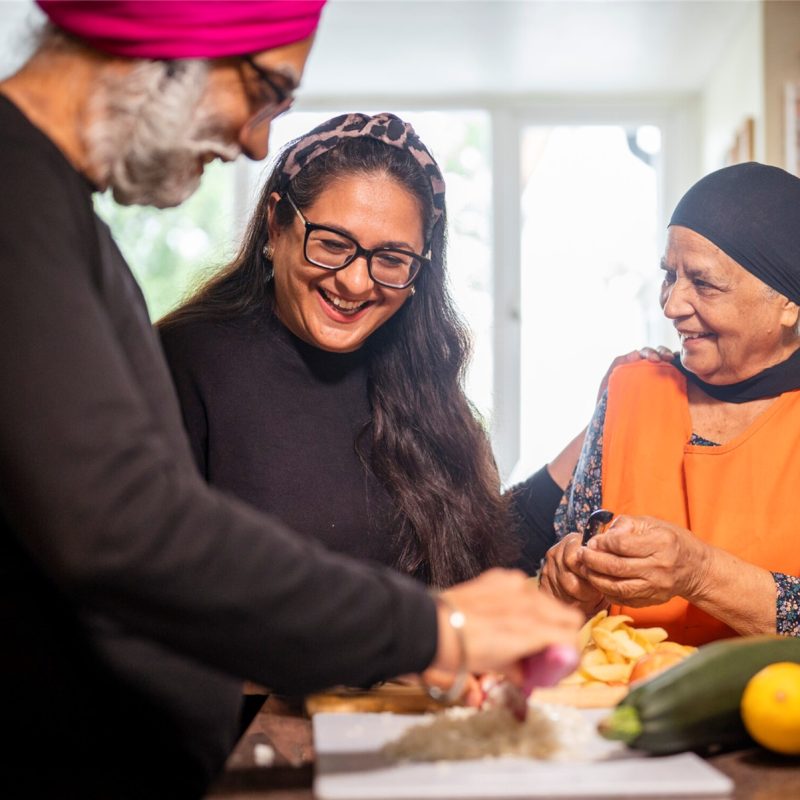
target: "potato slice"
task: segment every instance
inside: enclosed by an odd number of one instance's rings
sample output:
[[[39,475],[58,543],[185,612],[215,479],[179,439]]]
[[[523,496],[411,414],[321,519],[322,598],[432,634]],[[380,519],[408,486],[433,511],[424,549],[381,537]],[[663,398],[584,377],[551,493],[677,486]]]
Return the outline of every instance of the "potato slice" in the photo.
[[[619,652],[617,640],[612,632],[599,628],[595,628],[592,632],[591,637],[598,648],[607,651]]]
[[[645,649],[634,641],[625,630],[618,630],[611,633],[617,644],[617,651],[627,659],[637,660],[646,653]]]
[[[646,639],[654,645],[666,640],[668,638],[668,634],[666,630],[660,627],[652,627],[650,628],[637,628],[636,631],[642,638]]]
[[[614,616],[609,616],[597,622],[595,627],[598,629],[613,631],[621,626],[634,621],[632,620],[634,619],[626,615],[612,615]]]
[[[591,640],[591,633],[594,626],[607,617],[608,613],[606,609],[603,609],[596,614],[583,625],[579,632],[578,642],[579,652],[582,652],[587,646]]]
[[[630,635],[633,641],[642,647],[646,653],[650,653],[654,651],[656,645],[641,634],[637,629],[630,629]]]
[[[619,652],[611,651],[605,651],[609,663],[614,664],[622,664],[627,663],[628,659]]]
[[[587,666],[599,665],[608,663],[608,658],[606,653],[603,649],[597,648],[589,648],[580,656],[580,668],[584,668]]]

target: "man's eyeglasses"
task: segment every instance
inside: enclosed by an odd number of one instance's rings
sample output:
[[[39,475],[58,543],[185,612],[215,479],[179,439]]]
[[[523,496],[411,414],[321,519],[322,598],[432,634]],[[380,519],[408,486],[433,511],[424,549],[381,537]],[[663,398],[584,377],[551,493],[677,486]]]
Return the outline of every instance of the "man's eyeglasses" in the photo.
[[[381,247],[370,250],[364,248],[353,238],[333,228],[309,222],[287,191],[283,196],[289,201],[305,226],[304,255],[307,261],[316,266],[330,270],[339,270],[345,268],[361,255],[365,258],[369,275],[374,282],[385,287],[399,289],[407,288],[417,277],[421,268],[430,265],[430,259],[408,251]]]
[[[274,119],[289,109],[294,101],[293,93],[296,87],[292,85],[281,85],[277,74],[268,70],[256,63],[251,55],[241,56],[242,61],[248,65],[255,73],[261,86],[256,101],[259,107],[257,111],[248,121],[249,125],[254,126]]]

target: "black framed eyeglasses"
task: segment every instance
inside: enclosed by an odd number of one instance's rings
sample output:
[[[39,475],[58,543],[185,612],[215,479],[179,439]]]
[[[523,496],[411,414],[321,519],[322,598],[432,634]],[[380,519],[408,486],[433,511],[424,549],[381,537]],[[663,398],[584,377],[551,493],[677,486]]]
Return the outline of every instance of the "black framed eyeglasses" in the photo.
[[[304,256],[307,261],[315,266],[325,269],[335,271],[345,268],[359,257],[365,257],[369,276],[376,283],[387,288],[402,289],[406,288],[414,282],[423,266],[430,266],[430,259],[412,252],[393,248],[381,247],[369,250],[363,247],[352,237],[336,229],[310,222],[300,210],[290,194],[286,192],[283,196],[288,200],[305,226],[304,249]]]
[[[253,70],[257,77],[261,87],[257,101],[260,106],[258,110],[248,121],[248,125],[257,125],[267,121],[271,121],[285,112],[290,108],[294,100],[294,92],[296,87],[292,85],[281,85],[276,74],[259,65],[251,55],[241,56],[241,61],[245,63]]]

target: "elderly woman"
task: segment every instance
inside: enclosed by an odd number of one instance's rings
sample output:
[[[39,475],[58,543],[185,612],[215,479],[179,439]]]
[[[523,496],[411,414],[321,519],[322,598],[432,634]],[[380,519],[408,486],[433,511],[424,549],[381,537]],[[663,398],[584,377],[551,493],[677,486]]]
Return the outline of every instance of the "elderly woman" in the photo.
[[[797,545],[796,494],[800,479],[800,337],[798,329],[800,294],[800,179],[776,168],[751,163],[722,169],[700,180],[680,201],[670,221],[660,302],[666,317],[673,321],[681,342],[680,358],[673,365],[644,362],[619,367],[611,376],[606,395],[598,405],[571,484],[557,514],[556,527],[562,540],[548,552],[540,583],[555,596],[579,605],[587,613],[612,604],[615,612],[629,614],[638,626],[661,625],[678,641],[694,645],[737,634],[776,633],[800,636],[800,549]],[[608,530],[581,546],[581,535],[590,512],[602,506],[618,515]]]
[[[469,341],[446,289],[444,183],[437,165],[410,125],[392,115],[351,114],[331,119],[289,145],[277,160],[263,190],[238,258],[184,305],[159,323],[162,341],[182,403],[183,415],[198,465],[207,480],[280,517],[300,533],[320,539],[331,549],[387,564],[440,588],[472,576],[491,566],[523,564],[534,570],[552,540],[552,518],[563,491],[543,470],[509,497],[503,496],[486,433],[462,390]]]

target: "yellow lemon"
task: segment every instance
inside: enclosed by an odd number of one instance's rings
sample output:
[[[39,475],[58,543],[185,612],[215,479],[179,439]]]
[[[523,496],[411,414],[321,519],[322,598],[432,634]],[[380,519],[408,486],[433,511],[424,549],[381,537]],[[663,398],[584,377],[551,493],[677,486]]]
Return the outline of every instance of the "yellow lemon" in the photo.
[[[800,755],[800,663],[779,662],[768,665],[750,679],[741,697],[741,717],[750,735],[761,745],[775,752],[791,755]]]

